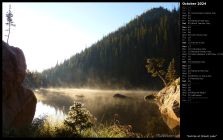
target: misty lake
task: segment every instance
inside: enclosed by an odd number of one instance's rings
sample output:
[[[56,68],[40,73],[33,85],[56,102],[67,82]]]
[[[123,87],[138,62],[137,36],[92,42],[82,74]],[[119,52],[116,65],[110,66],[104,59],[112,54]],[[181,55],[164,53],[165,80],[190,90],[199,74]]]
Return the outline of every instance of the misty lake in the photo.
[[[144,96],[145,96],[158,91],[123,90],[104,90],[82,89],[74,89],[54,88],[49,89],[40,89],[34,91],[38,101],[36,109],[35,118],[40,117],[44,115],[52,116],[54,119],[54,121],[61,121],[65,118],[70,106],[73,105],[74,101],[82,102],[87,109],[97,118],[97,122],[102,123],[112,123],[115,114],[118,114],[118,119],[120,124],[127,125],[131,125],[134,132],[140,133],[144,135],[149,134],[172,134],[172,132],[164,122],[160,113],[158,107],[155,103],[149,102],[144,100]],[[114,98],[113,95],[118,93],[127,96],[127,98]]]

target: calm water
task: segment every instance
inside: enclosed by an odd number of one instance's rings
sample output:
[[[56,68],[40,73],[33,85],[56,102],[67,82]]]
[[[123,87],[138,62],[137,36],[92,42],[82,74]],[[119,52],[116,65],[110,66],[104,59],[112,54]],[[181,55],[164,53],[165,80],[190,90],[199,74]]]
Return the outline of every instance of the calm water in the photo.
[[[73,105],[73,102],[76,101],[82,102],[87,109],[97,118],[97,122],[104,123],[112,123],[114,116],[114,114],[118,114],[118,119],[120,124],[132,125],[133,131],[144,134],[168,134],[172,134],[172,132],[164,122],[160,113],[157,105],[144,100],[144,96],[153,93],[149,91],[109,91],[97,90],[75,89],[48,89],[46,90],[41,90],[36,93],[44,97],[44,100],[38,101],[35,116],[35,118],[45,115],[53,116],[55,119],[55,121],[63,120],[65,118],[70,106]],[[112,96],[118,92],[128,97],[124,99],[115,98]]]
[[[36,110],[35,114],[34,119],[37,118],[41,118],[45,116],[50,116],[54,118],[52,120],[56,122],[57,121],[61,121],[65,119],[66,118],[66,114],[65,111],[61,110],[60,108],[56,107],[46,104],[45,105],[42,101],[38,101],[36,106]]]

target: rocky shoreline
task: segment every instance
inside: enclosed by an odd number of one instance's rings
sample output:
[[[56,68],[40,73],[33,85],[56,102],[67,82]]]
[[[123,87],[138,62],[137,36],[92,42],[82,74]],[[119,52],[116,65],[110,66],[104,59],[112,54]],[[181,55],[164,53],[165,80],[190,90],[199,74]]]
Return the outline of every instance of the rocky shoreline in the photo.
[[[161,90],[158,93],[149,95],[145,97],[145,100],[150,100],[154,102],[158,105],[164,121],[170,129],[176,131],[179,136],[180,120],[180,78],[179,78],[169,85],[170,86],[165,87]]]

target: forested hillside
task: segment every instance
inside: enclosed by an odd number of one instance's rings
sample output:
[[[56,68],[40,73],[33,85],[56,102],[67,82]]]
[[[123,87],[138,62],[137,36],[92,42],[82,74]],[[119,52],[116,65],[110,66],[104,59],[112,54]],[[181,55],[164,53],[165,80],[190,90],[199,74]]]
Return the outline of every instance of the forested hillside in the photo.
[[[94,87],[117,88],[136,88],[134,87],[143,88],[159,88],[163,85],[161,80],[152,78],[147,72],[145,66],[146,62],[146,58],[159,57],[166,59],[166,69],[172,58],[175,58],[177,71],[179,74],[180,67],[179,63],[180,57],[180,49],[179,45],[180,41],[179,14],[179,10],[169,11],[161,7],[159,8],[155,8],[148,11],[137,17],[124,26],[102,38],[90,47],[77,54],[76,54],[69,59],[64,61],[64,62],[42,72],[41,77],[45,80],[41,84],[44,86],[62,86],[83,87],[87,86]]]

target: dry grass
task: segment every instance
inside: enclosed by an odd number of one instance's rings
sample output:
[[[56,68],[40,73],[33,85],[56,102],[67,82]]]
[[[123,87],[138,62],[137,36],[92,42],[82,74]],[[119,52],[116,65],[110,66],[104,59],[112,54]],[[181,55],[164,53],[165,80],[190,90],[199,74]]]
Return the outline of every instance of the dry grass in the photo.
[[[160,113],[158,108],[155,104],[146,102],[144,100],[144,96],[156,91],[138,91],[140,90],[132,91],[123,91],[119,90],[115,91],[109,90],[101,90],[79,89],[64,89],[41,89],[35,93],[38,100],[43,102],[43,103],[57,107],[61,107],[65,106],[69,109],[69,106],[73,105],[74,101],[78,101],[84,103],[85,107],[97,118],[99,124],[104,125],[102,127],[98,125],[96,130],[87,130],[83,135],[87,137],[100,137],[108,137],[114,134],[108,134],[111,128],[111,125],[106,125],[106,123],[110,122],[112,118],[113,114],[119,114],[120,118],[119,118],[123,125],[131,125],[133,132],[138,132],[147,137],[151,137],[157,133],[163,134],[167,134],[171,133],[166,125],[163,121]],[[112,96],[117,93],[123,94],[129,98],[123,99],[116,99]],[[65,111],[69,111],[66,108]],[[101,134],[97,133],[101,132]],[[124,133],[122,136],[124,137]]]

